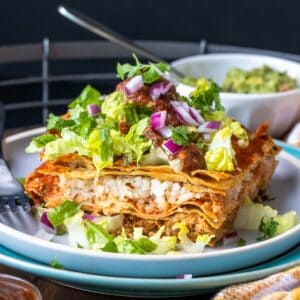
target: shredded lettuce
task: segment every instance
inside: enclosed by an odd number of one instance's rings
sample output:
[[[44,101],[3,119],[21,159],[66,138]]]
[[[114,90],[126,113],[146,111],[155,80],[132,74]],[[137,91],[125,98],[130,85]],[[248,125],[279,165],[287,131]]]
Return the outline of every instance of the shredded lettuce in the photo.
[[[122,92],[116,91],[106,96],[105,100],[103,101],[102,108],[102,113],[106,115],[106,117],[107,117],[115,121],[115,122],[119,122],[119,120],[122,120],[122,117],[125,118],[125,110],[126,104],[125,100],[124,95]]]
[[[93,163],[97,169],[102,169],[108,166],[111,166],[113,162],[113,146],[110,134],[110,128],[108,127],[101,127],[103,128],[98,128],[93,131],[90,135],[88,139],[86,144],[86,148],[88,151],[90,156],[92,157]]]
[[[179,247],[182,251],[182,252],[189,253],[199,253],[204,251],[205,247],[210,241],[213,237],[212,235],[202,234],[204,235],[198,235],[196,239],[196,242],[194,242],[188,238],[188,235],[189,231],[185,223],[181,222],[182,223],[177,223],[173,226],[173,230],[179,229],[178,236],[178,238],[180,242]]]
[[[271,219],[279,224],[276,228],[275,235],[281,234],[294,226],[298,223],[297,215],[295,211],[291,211],[284,214],[280,215],[277,210],[273,209],[269,206],[258,203],[255,203],[248,198],[247,198],[242,205],[239,210],[237,214],[236,219],[234,223],[234,228],[237,229],[254,230],[258,230],[263,219],[266,222]]]
[[[175,250],[176,248],[177,238],[174,236],[163,236],[162,238],[163,231],[164,233],[165,228],[163,225],[158,231],[149,238],[156,246],[156,248],[150,253],[155,254],[165,254]],[[139,227],[135,228],[134,227],[133,238],[134,240],[138,240],[141,238],[146,238],[143,234],[143,228]]]
[[[85,220],[84,222],[86,226],[86,236],[88,241],[95,251],[97,248],[102,249],[109,242],[113,241],[113,236],[109,234],[107,230],[104,229],[102,225],[91,221]]]
[[[90,104],[96,104],[100,106],[101,106],[101,101],[100,99],[101,93],[97,90],[89,85],[87,85],[82,91],[81,93],[74,101],[69,104],[69,108],[73,109],[78,105],[83,108],[86,109],[86,107]]]
[[[298,223],[298,217],[296,212],[295,211],[291,211],[282,215],[278,215],[274,218],[277,223],[278,221],[278,224],[276,232],[277,235],[283,233],[293,227]]]
[[[66,129],[63,130],[61,134],[61,138],[59,138],[46,144],[45,149],[45,151],[43,155],[43,159],[47,160],[50,159],[55,159],[60,156],[66,154],[78,152],[80,155],[84,155],[88,156],[88,152],[85,146],[85,139],[73,132],[66,128]]]
[[[128,133],[125,138],[125,142],[127,143],[127,148],[131,150],[131,152],[135,155],[132,157],[137,161],[135,162],[139,163],[144,153],[149,150],[152,144],[152,142],[150,139],[146,139],[143,135],[144,131],[148,125],[149,123],[149,118],[144,118],[137,123],[132,126],[131,127]],[[129,162],[133,158],[128,157]]]
[[[29,145],[25,150],[26,153],[37,153],[41,152],[48,143],[53,141],[57,139],[57,138],[55,135],[46,133],[40,136],[33,138],[33,139]]]
[[[117,246],[118,250],[121,253],[134,254],[143,254],[150,253],[156,250],[157,246],[156,244],[147,237],[142,236],[142,230],[135,228],[134,238],[132,239],[127,238],[127,236],[123,228],[121,235],[115,237],[114,241]]]
[[[86,235],[86,230],[85,226],[83,222],[83,218],[84,212],[80,211],[73,216],[69,218],[64,221],[64,225],[66,226],[68,233],[68,239],[71,246],[77,248],[84,248],[89,249],[90,247],[89,248],[90,245]]]
[[[232,133],[229,127],[226,127],[216,133],[205,155],[205,159],[208,170],[225,171],[234,171],[234,164],[233,162],[235,153],[234,152],[231,142]]]
[[[159,147],[151,147],[150,152],[144,155],[143,156],[140,163],[143,165],[168,165],[169,163],[168,156],[165,151],[161,150],[163,149]]]
[[[48,218],[51,224],[55,227],[57,227],[63,224],[65,220],[75,215],[78,211],[80,207],[81,206],[77,203],[72,201],[66,200],[65,201],[56,207],[50,212],[48,212]]]
[[[47,124],[47,130],[55,130],[59,132],[64,128],[70,127],[76,124],[74,120],[65,120],[63,119],[59,116],[53,115],[55,114],[50,113],[48,117]]]

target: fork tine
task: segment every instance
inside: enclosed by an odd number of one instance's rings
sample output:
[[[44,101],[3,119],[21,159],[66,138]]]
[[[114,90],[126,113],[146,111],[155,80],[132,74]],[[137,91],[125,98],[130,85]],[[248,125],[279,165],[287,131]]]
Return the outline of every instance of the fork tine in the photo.
[[[10,198],[9,196],[7,203],[10,209],[13,213],[15,213],[19,210],[19,206],[18,208],[16,201],[16,197],[11,196]]]
[[[0,214],[4,213],[4,211],[5,213],[7,209],[6,208],[7,199],[3,197],[0,197]]]
[[[17,202],[21,204],[21,205],[25,211],[29,211],[31,210],[30,201],[29,203],[29,198],[24,194],[21,195],[20,194],[17,200]]]

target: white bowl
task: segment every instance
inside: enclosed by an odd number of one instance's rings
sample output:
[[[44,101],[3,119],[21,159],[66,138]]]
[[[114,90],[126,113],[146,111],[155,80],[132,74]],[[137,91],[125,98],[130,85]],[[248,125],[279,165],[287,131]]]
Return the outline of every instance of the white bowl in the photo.
[[[238,120],[251,130],[254,130],[261,122],[266,121],[269,123],[269,129],[271,134],[275,137],[281,137],[292,125],[296,121],[300,119],[300,64],[287,60],[267,56],[247,54],[209,54],[193,56],[174,61],[171,65],[186,75],[196,78],[203,77],[212,79],[220,85],[221,85],[228,71],[234,67],[238,67],[242,69],[248,70],[265,65],[280,71],[286,71],[289,75],[297,80],[299,88],[285,92],[262,94],[242,94],[221,92],[221,100],[223,105],[230,116]],[[193,90],[193,87],[180,83],[177,88],[179,93],[186,96]]]

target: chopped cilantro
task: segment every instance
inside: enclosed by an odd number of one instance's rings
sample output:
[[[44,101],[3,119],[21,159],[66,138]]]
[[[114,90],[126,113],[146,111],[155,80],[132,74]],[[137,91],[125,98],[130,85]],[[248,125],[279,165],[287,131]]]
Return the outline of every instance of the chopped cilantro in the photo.
[[[163,63],[159,63],[153,64],[155,63],[143,64],[141,63],[138,58],[134,53],[133,55],[132,55],[135,61],[135,65],[131,65],[127,63],[122,65],[123,64],[118,63],[117,66],[117,76],[121,79],[123,80],[127,78],[130,78],[136,75],[142,75],[143,81],[146,84],[150,84],[156,81],[161,78],[161,74],[159,73],[164,73],[168,71],[169,70],[169,66],[167,64]]]
[[[76,125],[72,126],[70,129],[79,135],[84,138],[87,138],[88,136],[91,132],[97,125],[96,119],[92,117],[85,111],[83,111],[77,116],[76,121]]]
[[[237,246],[241,247],[246,245],[247,244],[246,240],[242,239],[244,238],[240,238],[235,242]]]
[[[208,149],[208,143],[202,140],[198,141],[197,144],[198,148],[206,152]]]
[[[224,111],[224,109],[222,105],[221,105],[219,93],[220,92],[220,88],[216,83],[211,80],[207,80],[203,78],[201,78],[197,80],[197,81],[195,90],[191,93],[190,98],[191,96],[191,105],[195,108],[201,111],[201,114],[204,115],[212,111]]]
[[[188,131],[187,127],[185,126],[180,126],[176,127],[172,127],[172,138],[175,144],[182,146],[187,146],[189,142]]]
[[[275,221],[273,217],[270,218],[265,216],[261,218],[260,224],[258,230],[261,234],[257,239],[257,241],[261,241],[275,236],[276,235],[276,231],[279,224],[277,221]]]
[[[54,257],[51,262],[50,264],[53,268],[60,269],[64,269],[64,266],[58,262],[56,257]]]

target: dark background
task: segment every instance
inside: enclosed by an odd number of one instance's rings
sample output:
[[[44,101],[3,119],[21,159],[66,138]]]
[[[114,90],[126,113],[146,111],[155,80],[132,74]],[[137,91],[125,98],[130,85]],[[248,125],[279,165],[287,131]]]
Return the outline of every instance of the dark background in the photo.
[[[71,24],[57,13],[57,4],[66,4],[78,9],[96,18],[133,39],[172,40],[197,41],[204,37],[211,42],[271,49],[297,53],[300,53],[300,16],[300,1],[287,0],[283,1],[275,0],[184,0],[93,0],[67,0],[63,1],[51,0],[21,0],[17,1],[2,0],[0,11],[0,45],[34,42],[40,41],[43,37],[47,36],[52,40],[78,40],[95,39],[95,36]]]
[[[132,39],[187,41],[198,42],[205,37],[209,43],[225,44],[274,50],[300,54],[300,1],[287,0],[283,1],[259,0],[163,0],[68,0],[63,1],[51,0],[2,0],[0,8],[0,46],[28,43],[40,43],[44,37],[48,37],[51,41],[97,40],[97,37],[67,20],[57,13],[57,5],[62,4],[68,5],[79,10],[104,23]],[[19,64],[0,64],[0,100],[7,104],[28,102],[32,100],[40,101],[42,93],[42,84],[38,83],[23,85],[1,86],[1,81],[16,78],[22,78],[30,76],[41,76],[41,61],[33,63]],[[82,61],[50,61],[49,74],[92,73],[113,71],[118,57],[108,62],[88,60]],[[41,109],[31,108],[8,112],[6,127],[12,127],[26,126],[42,122]],[[62,82],[49,84],[49,94],[51,99],[69,99],[75,97],[87,82]],[[105,93],[111,90],[115,82],[111,80],[108,82],[88,81]],[[66,106],[50,108],[54,113],[62,113]]]

